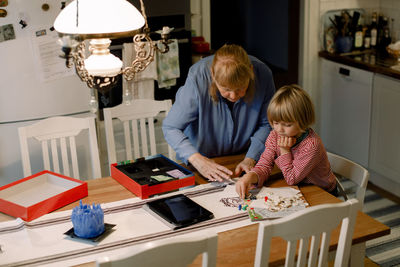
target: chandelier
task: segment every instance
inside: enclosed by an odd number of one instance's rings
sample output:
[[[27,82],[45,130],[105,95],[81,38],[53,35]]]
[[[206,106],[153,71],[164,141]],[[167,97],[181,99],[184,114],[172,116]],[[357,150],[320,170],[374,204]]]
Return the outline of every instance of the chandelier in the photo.
[[[66,66],[70,68],[74,65],[77,74],[83,82],[86,82],[87,86],[92,89],[96,89],[101,93],[108,92],[116,83],[120,73],[128,81],[133,79],[136,73],[142,71],[153,61],[156,52],[165,53],[169,51],[168,42],[168,35],[172,29],[168,27],[163,27],[162,31],[156,31],[162,35],[158,46],[150,37],[150,30],[148,26],[143,0],[140,0],[141,13],[132,4],[125,0],[73,0],[70,4],[63,8],[57,17],[54,23],[54,27],[59,35],[59,42],[62,47],[66,61]],[[110,53],[109,47],[112,39],[118,38],[131,37],[132,35],[136,56],[130,66],[124,67],[122,61],[117,57]],[[89,48],[90,56],[86,58],[86,47],[85,40],[89,40]]]

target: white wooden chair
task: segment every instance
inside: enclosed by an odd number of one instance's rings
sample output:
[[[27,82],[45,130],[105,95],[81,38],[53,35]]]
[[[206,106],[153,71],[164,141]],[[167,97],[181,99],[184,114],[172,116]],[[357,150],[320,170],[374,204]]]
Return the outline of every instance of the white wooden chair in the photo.
[[[276,236],[281,237],[287,241],[287,246],[285,267],[294,266],[297,243],[299,243],[297,262],[297,267],[306,266],[307,256],[307,252],[309,251],[307,267],[316,266],[318,259],[318,266],[328,266],[328,252],[331,234],[332,230],[341,224],[340,234],[336,253],[334,267],[344,267],[348,265],[349,261],[352,238],[358,209],[360,204],[357,199],[351,199],[347,201],[333,204],[324,204],[310,207],[279,219],[266,221],[259,224],[259,228],[256,251],[255,262],[255,266],[268,266],[270,252],[271,238]]]
[[[142,249],[136,250],[121,256],[115,256],[103,257],[97,260],[97,267],[118,267],[129,266],[152,267],[170,266],[177,267],[187,267],[198,255],[202,253],[202,267],[211,267],[216,266],[217,246],[218,237],[216,233],[205,233],[207,234],[197,237],[176,237],[176,238],[145,243]]]
[[[360,208],[362,208],[364,202],[365,194],[368,182],[369,176],[369,172],[365,168],[358,164],[350,160],[338,155],[328,152],[327,152],[332,171],[334,172],[336,176],[346,178],[352,181],[355,185],[356,190],[355,194],[355,198],[360,202]],[[347,200],[348,196],[346,191],[340,181],[340,179],[337,179],[339,190],[344,193],[345,200]]]
[[[91,163],[93,178],[97,178],[101,177],[101,172],[95,123],[95,117],[79,118],[58,116],[45,119],[35,123],[18,129],[24,175],[25,177],[31,175],[31,165],[28,144],[28,139],[33,138],[41,143],[44,169],[64,174],[80,180],[80,177],[77,153],[76,138],[82,130],[88,130],[89,142],[91,159]],[[59,160],[59,154],[61,154],[61,162]],[[51,159],[48,151],[51,150]],[[60,162],[63,168],[60,170]],[[72,173],[69,171],[72,166]]]
[[[106,108],[103,110],[104,114],[104,121],[109,165],[117,162],[116,146],[115,141],[113,119],[116,118],[122,122],[124,131],[125,148],[126,158],[123,160],[130,160],[157,154],[156,149],[156,143],[154,122],[154,118],[162,111],[168,113],[172,105],[172,100],[166,100],[160,101],[145,99],[138,99],[132,101],[130,105],[123,104],[110,108]],[[174,160],[174,153],[171,147],[168,144],[168,157]],[[140,135],[140,142],[139,142],[139,133]],[[133,147],[132,144],[132,138],[133,140]],[[132,147],[134,153],[132,153]]]

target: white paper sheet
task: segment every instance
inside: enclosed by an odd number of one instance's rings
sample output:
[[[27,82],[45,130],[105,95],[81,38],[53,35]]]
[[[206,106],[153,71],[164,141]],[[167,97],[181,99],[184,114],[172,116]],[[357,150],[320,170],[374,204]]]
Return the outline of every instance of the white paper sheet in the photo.
[[[34,61],[37,62],[38,67],[35,70],[37,75],[43,83],[45,82],[65,77],[74,75],[76,69],[72,68],[67,68],[65,64],[65,59],[59,57],[63,52],[61,50],[61,46],[57,42],[58,36],[56,31],[50,31],[48,27],[44,26],[42,27],[37,27],[32,31],[32,35],[31,40],[35,58]]]

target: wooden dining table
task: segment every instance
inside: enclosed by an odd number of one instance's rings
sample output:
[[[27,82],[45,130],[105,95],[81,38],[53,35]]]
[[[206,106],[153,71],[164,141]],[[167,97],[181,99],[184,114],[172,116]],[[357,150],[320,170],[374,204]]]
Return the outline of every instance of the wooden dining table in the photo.
[[[258,229],[258,223],[254,223],[247,226],[221,232],[218,233],[218,241],[217,266],[254,266],[254,261]],[[359,211],[357,217],[355,228],[352,241],[351,262],[351,266],[363,266],[365,254],[365,242],[388,234],[390,233],[390,228],[364,213]],[[83,203],[107,203],[137,197],[111,177],[87,180],[88,188],[88,196],[82,199]],[[336,203],[342,201],[320,188],[313,185],[300,185],[299,188],[307,201],[312,206],[327,203]],[[278,266],[284,264],[286,248],[286,241],[277,237],[272,240],[270,259],[270,266]],[[215,161],[233,171],[238,163],[244,158],[244,154],[214,158]],[[276,187],[281,187],[288,186],[281,174],[279,170],[275,167],[270,178],[269,178],[265,186]],[[329,251],[335,251],[337,246],[340,228],[338,227],[332,233]],[[189,166],[183,165],[194,172],[196,184],[203,184],[209,182],[197,172]],[[53,212],[69,210],[78,205],[78,202],[74,202]],[[14,219],[14,218],[0,212],[0,221],[4,221]],[[201,255],[195,259],[191,266],[201,266]],[[94,262],[80,264],[79,266],[95,266]]]

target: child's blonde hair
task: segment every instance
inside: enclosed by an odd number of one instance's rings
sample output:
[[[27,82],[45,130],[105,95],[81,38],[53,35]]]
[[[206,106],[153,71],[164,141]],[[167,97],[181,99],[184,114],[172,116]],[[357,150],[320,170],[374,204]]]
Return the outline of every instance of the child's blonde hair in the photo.
[[[312,102],[308,94],[298,85],[293,84],[284,86],[277,90],[270,102],[267,110],[268,120],[272,126],[273,121],[280,122],[280,121],[287,122],[297,122],[301,130],[304,131],[310,127],[314,123],[315,119],[314,107]]]
[[[218,89],[215,81],[221,86],[234,89],[241,88],[246,85],[247,81],[250,81],[246,93],[245,100],[250,100],[254,93],[254,74],[252,65],[247,53],[241,46],[232,44],[226,44],[217,50],[214,56],[211,68],[212,80],[209,90],[210,95],[214,101],[218,102]]]

